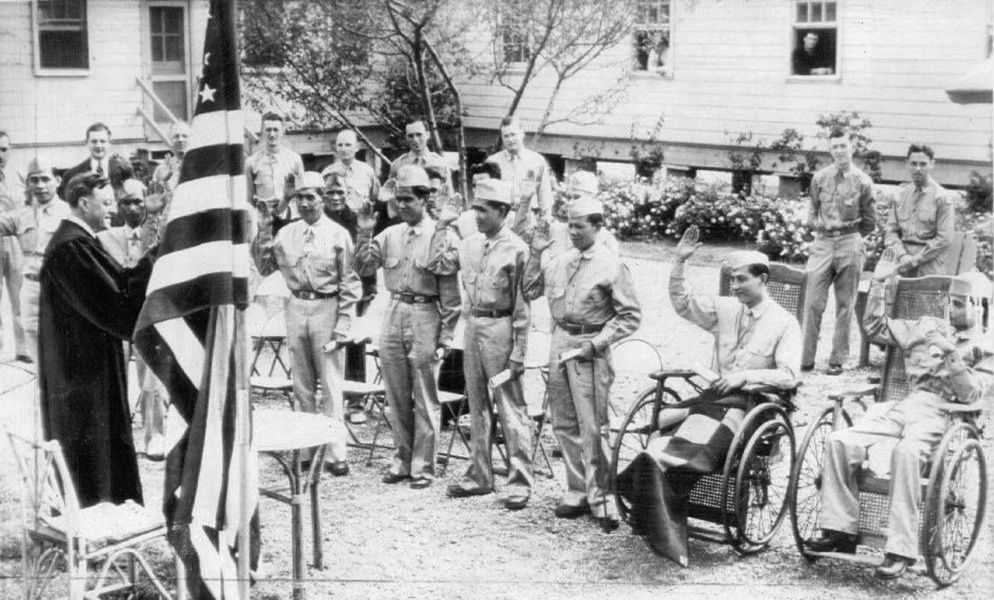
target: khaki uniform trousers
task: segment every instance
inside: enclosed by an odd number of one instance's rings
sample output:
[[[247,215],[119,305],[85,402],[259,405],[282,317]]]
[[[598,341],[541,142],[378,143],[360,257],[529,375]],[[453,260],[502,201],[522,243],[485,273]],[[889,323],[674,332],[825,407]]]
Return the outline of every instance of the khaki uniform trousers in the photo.
[[[440,325],[440,317],[435,303],[409,304],[393,299],[386,312],[379,347],[387,402],[389,407],[388,416],[396,450],[390,470],[393,475],[433,478],[435,473],[441,413],[435,378],[435,353]]]
[[[610,447],[607,433],[609,396],[614,376],[609,349],[588,362],[568,361],[565,376],[558,360],[559,355],[565,351],[578,348],[583,341],[592,339],[594,334],[572,335],[555,325],[551,340],[548,388],[550,413],[554,433],[561,448],[566,471],[567,489],[561,503],[572,506],[589,505],[594,517],[616,517],[617,511],[614,497],[610,489]]]
[[[500,420],[510,465],[507,479],[508,495],[529,495],[533,485],[531,458],[531,446],[532,432],[520,378],[509,381],[493,391],[493,399],[488,390],[488,379],[504,370],[513,347],[511,318],[475,317],[467,314],[466,320],[463,365],[471,419],[471,464],[464,477],[463,486],[492,489],[494,484],[492,453],[493,414],[495,407]]]
[[[21,291],[23,280],[22,270],[23,266],[23,257],[19,242],[11,236],[0,239],[0,276],[4,280],[10,301],[12,313],[12,322],[15,344],[15,354],[22,355],[29,354],[26,348],[26,342],[21,315]],[[2,287],[0,287],[0,297],[2,297]]]
[[[40,282],[25,278],[22,283],[20,296],[21,318],[25,339],[25,346],[28,356],[30,356],[37,368],[38,352],[39,313],[40,291]]]
[[[868,459],[871,446],[881,442],[899,440],[893,448],[890,461],[890,504],[885,552],[911,558],[919,556],[918,532],[921,495],[921,467],[946,429],[946,419],[938,407],[944,402],[939,395],[923,390],[916,390],[903,400],[873,405],[866,415],[850,428],[832,433],[828,440],[822,476],[822,510],[820,524],[822,528],[857,534],[859,507],[856,474],[861,464]]]
[[[329,353],[324,352],[323,346],[331,340],[338,318],[338,297],[310,300],[301,299],[291,296],[288,301],[286,313],[287,341],[290,353],[293,389],[301,410],[314,413],[318,412],[316,389],[319,383],[322,391],[321,413],[330,418],[333,424],[333,441],[328,444],[325,458],[328,462],[345,461],[347,454],[347,433],[345,428],[342,383],[344,367],[344,355],[340,350]]]
[[[144,441],[147,449],[151,439],[156,435],[163,436],[165,431],[165,415],[168,396],[165,387],[141,357],[136,354],[135,359],[136,372],[140,388],[139,400],[141,408],[144,433]]]
[[[829,287],[833,285],[836,299],[835,324],[832,348],[829,360],[830,364],[843,365],[849,356],[849,335],[860,278],[865,258],[864,242],[858,232],[841,236],[817,238],[812,244],[806,268],[808,280],[804,308],[802,365],[814,364],[821,326],[822,316],[827,304]]]

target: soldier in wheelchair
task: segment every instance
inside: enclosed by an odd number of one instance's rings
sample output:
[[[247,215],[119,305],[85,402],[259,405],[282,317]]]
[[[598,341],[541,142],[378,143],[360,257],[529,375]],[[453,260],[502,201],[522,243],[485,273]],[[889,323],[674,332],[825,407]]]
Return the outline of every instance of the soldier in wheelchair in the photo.
[[[687,567],[688,509],[692,488],[702,476],[721,470],[727,455],[750,410],[770,400],[765,391],[781,396],[795,390],[800,370],[801,330],[795,317],[769,297],[766,286],[769,274],[769,259],[762,253],[750,251],[733,252],[726,261],[732,276],[731,290],[737,298],[694,295],[684,279],[684,264],[700,245],[696,225],[687,230],[676,248],[676,260],[671,272],[669,285],[672,304],[679,315],[713,334],[715,341],[713,364],[716,380],[695,399],[662,406],[655,424],[660,432],[616,479],[617,492],[630,503],[630,522],[635,532],[646,537],[653,550]]]
[[[899,319],[886,316],[896,293],[896,271],[884,255],[874,276],[864,316],[866,334],[901,349],[909,392],[903,399],[872,404],[864,416],[851,427],[832,432],[826,440],[821,478],[820,534],[804,541],[804,548],[811,552],[855,553],[858,537],[860,506],[857,471],[866,464],[876,473],[889,470],[891,480],[884,561],[876,567],[876,576],[886,579],[898,578],[919,556],[919,528],[922,497],[922,469],[947,428],[948,403],[973,404],[982,396],[983,377],[972,368],[984,355],[979,346],[980,334],[974,331],[975,313],[969,307],[970,285],[966,279],[952,278],[949,284],[949,320],[926,316],[916,319]]]

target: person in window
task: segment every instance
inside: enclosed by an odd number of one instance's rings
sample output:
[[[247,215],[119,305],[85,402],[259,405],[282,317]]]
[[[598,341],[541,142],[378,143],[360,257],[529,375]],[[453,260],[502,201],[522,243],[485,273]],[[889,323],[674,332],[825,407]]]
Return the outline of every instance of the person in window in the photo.
[[[831,75],[833,71],[832,60],[826,54],[823,48],[819,45],[820,37],[818,33],[812,32],[807,32],[802,39],[802,45],[796,48],[792,53],[793,75]]]

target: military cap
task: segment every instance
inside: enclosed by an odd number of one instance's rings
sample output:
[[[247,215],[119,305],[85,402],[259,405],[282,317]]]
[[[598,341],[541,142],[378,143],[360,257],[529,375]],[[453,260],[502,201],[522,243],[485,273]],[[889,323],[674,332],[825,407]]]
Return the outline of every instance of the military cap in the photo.
[[[567,181],[567,192],[589,195],[597,195],[599,185],[597,176],[593,172],[580,170],[575,172],[570,175]]]
[[[575,200],[569,203],[568,212],[569,219],[579,218],[591,215],[603,215],[603,209],[602,203],[594,198],[586,197]]]
[[[26,172],[27,177],[36,173],[47,172],[54,176],[54,170],[52,164],[47,160],[36,155],[28,164]]]
[[[496,202],[510,206],[512,203],[510,190],[507,184],[500,180],[492,179],[485,179],[477,182],[474,188],[474,205],[486,205],[487,202]]]
[[[430,182],[426,172],[423,168],[415,165],[404,165],[398,170],[396,178],[396,190],[398,197],[405,192],[416,190],[426,191],[430,189]]]
[[[724,265],[733,270],[754,265],[760,265],[769,266],[769,257],[762,252],[741,250],[732,252],[725,258]]]
[[[306,189],[313,189],[320,190],[324,188],[324,180],[318,172],[310,171],[306,171],[297,179],[294,193],[295,195]]]

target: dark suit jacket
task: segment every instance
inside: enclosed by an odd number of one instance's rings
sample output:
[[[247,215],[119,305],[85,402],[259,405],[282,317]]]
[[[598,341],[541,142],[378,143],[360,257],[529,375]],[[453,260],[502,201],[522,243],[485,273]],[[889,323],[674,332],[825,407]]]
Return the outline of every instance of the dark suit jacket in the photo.
[[[118,154],[113,154],[108,157],[108,172],[104,175],[111,180],[111,184],[115,186],[120,186],[124,180],[132,176],[132,167],[125,158]],[[60,183],[57,192],[60,198],[67,200],[65,196],[68,183],[74,176],[85,173],[90,172],[90,157],[87,157],[84,161],[69,169],[64,172]]]

